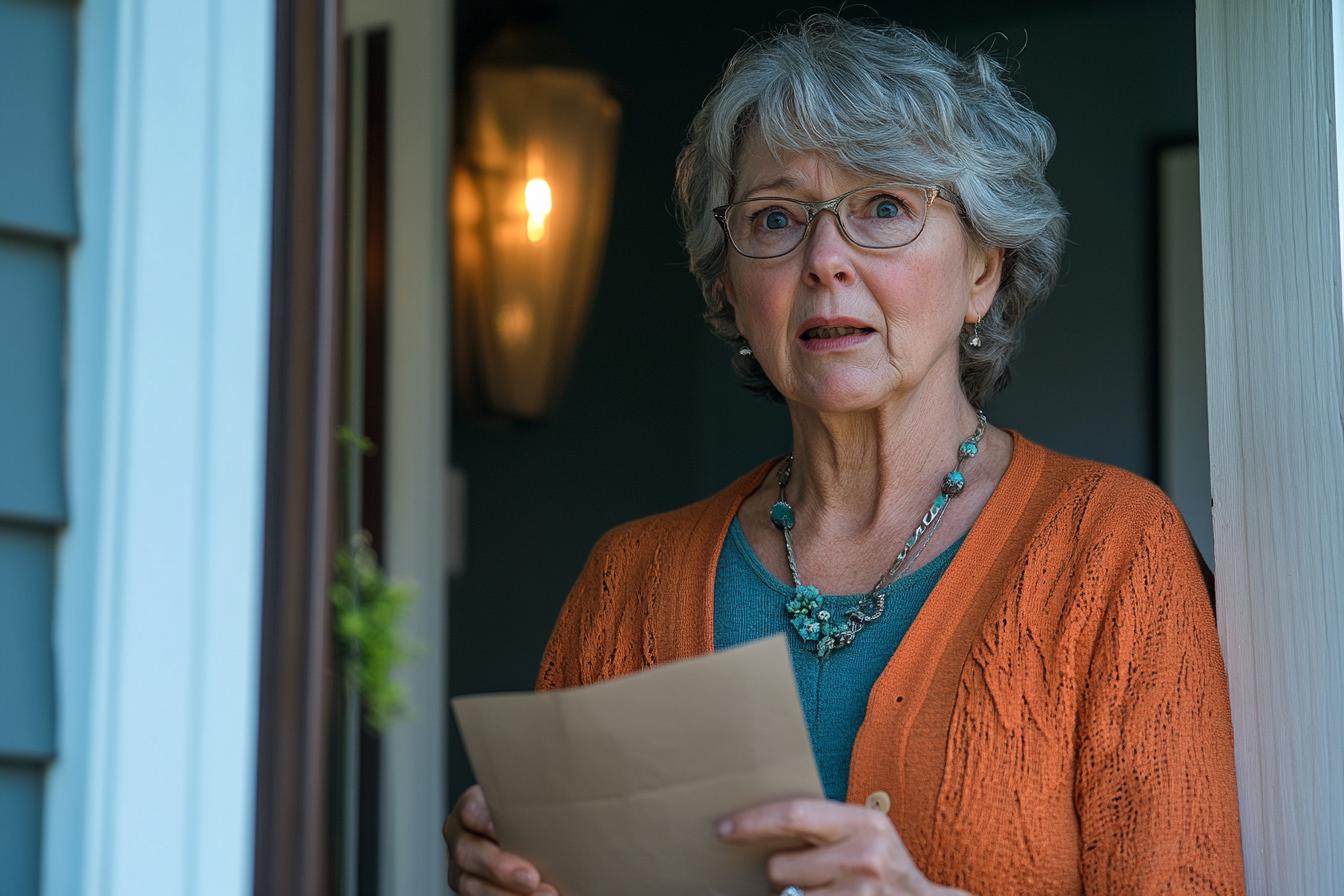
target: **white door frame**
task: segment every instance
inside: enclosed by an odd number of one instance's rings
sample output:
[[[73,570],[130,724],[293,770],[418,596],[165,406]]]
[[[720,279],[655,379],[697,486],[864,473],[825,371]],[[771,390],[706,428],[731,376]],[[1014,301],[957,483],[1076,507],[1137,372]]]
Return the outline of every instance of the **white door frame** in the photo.
[[[1210,444],[1219,630],[1229,673],[1247,882],[1250,894],[1312,894],[1337,892],[1344,883],[1344,537],[1344,303],[1341,298],[1341,250],[1335,119],[1337,85],[1332,23],[1344,4],[1333,0],[1200,0],[1197,9],[1201,197]]]
[[[1335,111],[1336,83],[1332,1],[1201,0],[1198,9],[1201,194],[1210,429],[1219,627],[1229,672],[1248,885],[1253,894],[1329,893],[1344,876],[1344,692],[1344,309]],[[390,895],[444,891],[442,850],[435,833],[445,806],[446,598],[442,488],[447,455],[445,193],[451,6],[427,0],[346,0],[348,28],[386,24],[392,29],[391,244],[387,561],[392,574],[417,580],[421,596],[411,626],[428,650],[406,673],[417,715],[390,732],[384,765],[383,890]]]
[[[414,581],[418,595],[403,629],[417,650],[398,677],[407,689],[411,712],[392,726],[383,739],[380,823],[380,892],[385,896],[405,896],[447,893],[445,854],[439,830],[447,811],[447,587],[446,490],[449,441],[446,180],[450,97],[453,5],[449,0],[346,0],[343,8],[347,32],[387,26],[390,36],[389,119],[387,420],[383,447],[386,489],[384,562],[392,579]]]
[[[191,896],[252,893],[262,564],[274,92],[275,4],[267,1],[83,0],[79,10],[76,119],[80,236],[70,255],[66,441],[70,520],[59,546],[54,637],[58,687],[57,757],[48,774],[44,812],[42,892],[51,896]]]

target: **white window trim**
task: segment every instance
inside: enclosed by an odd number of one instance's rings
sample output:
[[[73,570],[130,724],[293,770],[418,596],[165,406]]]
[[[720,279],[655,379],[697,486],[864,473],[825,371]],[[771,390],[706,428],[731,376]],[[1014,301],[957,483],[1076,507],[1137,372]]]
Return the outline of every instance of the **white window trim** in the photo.
[[[1201,201],[1218,623],[1229,675],[1247,882],[1250,894],[1336,893],[1344,874],[1344,657],[1344,313],[1335,119],[1338,73],[1332,24],[1342,4],[1330,1],[1201,0],[1197,8]]]

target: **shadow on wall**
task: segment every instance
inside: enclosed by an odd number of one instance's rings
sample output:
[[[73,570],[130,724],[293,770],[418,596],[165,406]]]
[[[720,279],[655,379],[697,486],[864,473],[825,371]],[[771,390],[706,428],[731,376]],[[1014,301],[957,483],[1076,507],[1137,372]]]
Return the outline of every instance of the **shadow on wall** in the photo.
[[[597,537],[620,522],[690,503],[721,488],[766,458],[788,452],[790,431],[784,407],[752,398],[733,380],[728,349],[701,322],[702,299],[686,267],[671,209],[674,162],[689,120],[744,37],[797,17],[774,3],[725,0],[633,5],[612,0],[558,0],[552,25],[598,68],[626,89],[611,237],[591,320],[557,411],[549,422],[522,431],[485,431],[455,419],[452,457],[468,478],[466,570],[451,586],[450,687],[454,694],[530,688],[557,611]],[[1055,0],[961,3],[870,2],[864,9],[928,31],[956,48],[988,39],[1015,59],[1016,81],[1058,131],[1059,148],[1048,173],[1071,216],[1070,242],[1059,289],[1028,325],[1026,348],[1012,367],[1013,385],[986,408],[990,419],[1059,451],[1110,462],[1155,479],[1158,470],[1153,148],[1176,137],[1193,138],[1197,123],[1194,0]],[[497,2],[458,0],[458,59],[466,61],[505,16]],[[452,798],[472,782],[469,767],[454,729],[449,760]]]

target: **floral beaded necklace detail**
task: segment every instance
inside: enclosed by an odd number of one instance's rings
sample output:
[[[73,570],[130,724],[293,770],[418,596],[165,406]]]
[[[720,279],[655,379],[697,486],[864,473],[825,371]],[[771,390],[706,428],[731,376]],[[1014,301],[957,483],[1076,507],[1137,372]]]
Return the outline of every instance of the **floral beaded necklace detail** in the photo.
[[[794,510],[785,498],[785,488],[790,479],[793,456],[789,457],[784,469],[778,474],[779,498],[770,510],[771,522],[783,535],[788,563],[794,584],[794,597],[785,605],[785,612],[804,645],[822,659],[851,644],[864,627],[880,618],[885,609],[886,588],[908,572],[932,539],[948,502],[962,493],[966,482],[960,468],[966,459],[976,456],[987,422],[983,412],[977,411],[978,423],[974,433],[959,445],[957,464],[944,478],[939,493],[891,565],[879,578],[873,587],[854,607],[837,614],[823,607],[823,598],[816,587],[802,584],[797,568],[794,549],[790,532],[795,523]]]

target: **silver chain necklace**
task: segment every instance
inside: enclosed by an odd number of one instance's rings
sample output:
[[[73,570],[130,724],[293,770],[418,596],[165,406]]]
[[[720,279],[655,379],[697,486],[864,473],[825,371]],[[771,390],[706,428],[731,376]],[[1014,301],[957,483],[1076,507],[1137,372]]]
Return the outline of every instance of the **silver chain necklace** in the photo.
[[[802,584],[797,567],[791,532],[795,524],[795,512],[785,497],[785,488],[791,476],[792,454],[778,475],[779,497],[770,512],[772,524],[782,532],[790,571],[794,582],[794,597],[786,604],[785,611],[793,627],[806,646],[822,659],[852,643],[863,627],[877,620],[885,610],[886,588],[909,571],[932,539],[948,502],[962,493],[966,482],[960,468],[965,460],[976,455],[987,423],[983,412],[977,411],[978,423],[974,433],[959,445],[957,465],[944,478],[938,495],[888,569],[882,573],[873,587],[855,606],[837,615],[823,606],[823,598],[816,587]],[[918,543],[927,534],[922,544]]]

